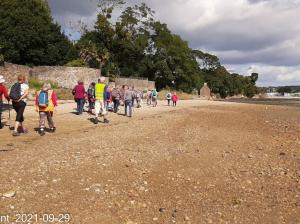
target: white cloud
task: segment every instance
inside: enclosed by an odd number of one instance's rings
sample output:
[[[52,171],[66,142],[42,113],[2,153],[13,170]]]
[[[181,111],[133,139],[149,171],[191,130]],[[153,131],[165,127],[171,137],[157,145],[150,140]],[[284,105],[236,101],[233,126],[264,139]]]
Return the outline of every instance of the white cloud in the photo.
[[[300,67],[293,67],[279,66],[261,65],[257,64],[259,65],[251,65],[247,70],[243,71],[242,70],[243,74],[251,75],[251,73],[255,72],[260,74],[259,77],[258,85],[261,86],[278,85],[279,82],[281,86],[282,85],[300,85]]]

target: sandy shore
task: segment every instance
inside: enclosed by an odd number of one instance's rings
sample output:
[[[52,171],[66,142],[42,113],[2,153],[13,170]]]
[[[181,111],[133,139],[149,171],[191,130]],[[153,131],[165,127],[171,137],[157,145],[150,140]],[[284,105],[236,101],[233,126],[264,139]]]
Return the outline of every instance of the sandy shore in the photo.
[[[17,213],[50,214],[70,214],[72,223],[93,224],[196,223],[300,223],[300,136],[300,110],[296,107],[269,106],[193,100],[180,102],[178,108],[168,107],[161,102],[157,108],[147,107],[134,110],[134,117],[130,119],[120,115],[110,114],[110,125],[91,123],[89,115],[77,116],[73,114],[74,104],[64,104],[58,108],[55,118],[57,133],[40,137],[33,131],[38,122],[33,106],[26,109],[26,123],[30,131],[29,135],[13,138],[7,127],[0,132],[0,217],[8,214],[12,224]],[[4,193],[15,193],[10,197],[1,197]],[[37,223],[46,223],[40,219]]]

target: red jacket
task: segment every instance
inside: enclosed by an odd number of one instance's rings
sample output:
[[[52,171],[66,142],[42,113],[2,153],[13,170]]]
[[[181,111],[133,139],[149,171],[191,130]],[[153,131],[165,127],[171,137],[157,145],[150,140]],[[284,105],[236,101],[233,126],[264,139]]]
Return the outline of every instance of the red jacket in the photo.
[[[3,94],[4,96],[7,100],[9,100],[9,96],[6,88],[3,84],[0,84],[0,101],[4,100],[3,99]]]
[[[177,102],[179,99],[177,95],[172,95],[172,101],[173,101]]]
[[[86,91],[85,90],[84,85],[80,84],[78,85],[76,85],[73,90],[75,93],[74,98],[77,99],[84,99],[86,95]]]

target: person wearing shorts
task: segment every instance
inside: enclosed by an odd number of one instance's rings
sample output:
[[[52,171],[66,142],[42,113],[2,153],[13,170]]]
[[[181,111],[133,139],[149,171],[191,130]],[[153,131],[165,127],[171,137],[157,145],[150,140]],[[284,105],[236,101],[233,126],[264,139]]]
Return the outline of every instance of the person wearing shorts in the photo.
[[[18,100],[14,100],[12,101],[13,107],[16,113],[16,118],[14,130],[12,134],[14,136],[20,136],[21,133],[25,134],[29,132],[28,131],[24,126],[23,124],[24,122],[24,113],[27,103],[27,97],[29,92],[29,88],[28,84],[25,83],[26,79],[24,75],[19,75],[18,78],[18,83],[20,84],[21,88],[21,96]]]
[[[95,100],[96,98],[95,105],[95,124],[98,124],[99,121],[98,118],[100,114],[104,117],[104,123],[109,123],[109,121],[107,118],[106,102],[107,98],[108,87],[105,83],[105,77],[101,77],[98,81],[98,82],[95,86]]]

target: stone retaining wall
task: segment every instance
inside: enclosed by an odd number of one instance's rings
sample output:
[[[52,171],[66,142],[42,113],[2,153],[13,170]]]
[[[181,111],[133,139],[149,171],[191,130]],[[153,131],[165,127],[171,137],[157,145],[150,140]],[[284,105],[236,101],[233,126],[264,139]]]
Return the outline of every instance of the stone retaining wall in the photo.
[[[90,68],[78,67],[52,66],[43,66],[31,67],[20,65],[13,64],[9,63],[5,63],[5,66],[0,66],[0,74],[4,76],[6,80],[6,84],[8,87],[13,84],[16,80],[19,74],[24,74],[28,79],[49,80],[57,83],[60,87],[69,88],[73,88],[79,80],[83,81],[87,87],[90,82],[97,82],[99,75],[99,70]],[[115,85],[127,85],[134,86],[140,89],[151,89],[155,88],[155,83],[147,80],[117,78]]]
[[[115,81],[115,85],[118,86],[126,85],[135,87],[135,89],[144,90],[150,89],[154,89],[155,87],[155,82],[151,81],[146,80],[148,79],[142,80],[142,79],[124,78],[117,78]]]

